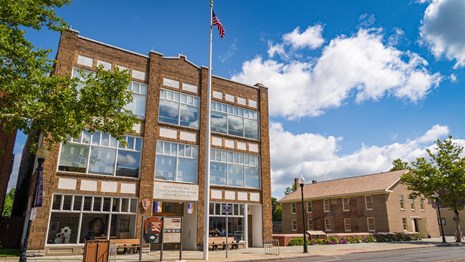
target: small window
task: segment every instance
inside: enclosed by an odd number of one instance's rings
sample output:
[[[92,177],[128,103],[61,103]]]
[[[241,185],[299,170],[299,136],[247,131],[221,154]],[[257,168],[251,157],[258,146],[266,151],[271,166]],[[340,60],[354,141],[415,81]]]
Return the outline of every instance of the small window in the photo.
[[[307,213],[311,213],[312,211],[312,201],[308,201],[310,202],[307,202]]]
[[[413,198],[411,198],[409,199],[410,203],[410,207],[413,212],[415,209],[415,203]]]
[[[342,199],[343,205],[343,211],[350,211],[349,202],[349,198],[344,198]]]
[[[326,219],[324,220],[325,224],[325,231],[331,231],[331,227],[330,220],[328,219]]]
[[[368,217],[367,220],[368,231],[370,232],[374,232],[375,230],[375,219],[372,217]]]
[[[324,212],[330,212],[330,203],[329,199],[325,199],[324,202]]]
[[[296,220],[292,220],[291,223],[292,221],[292,231],[297,231],[297,224]]]
[[[420,198],[420,207],[421,211],[424,211],[424,198]]]
[[[403,217],[402,220],[403,229],[406,230],[407,230],[407,218],[405,217]]]
[[[291,214],[296,214],[296,203],[291,203]]]
[[[372,210],[373,208],[372,196],[365,196],[366,211],[367,210]]]
[[[307,224],[307,230],[314,230],[313,227],[313,219],[308,219]]]
[[[344,218],[344,227],[346,232],[351,232],[351,219],[349,218]]]
[[[399,199],[400,201],[400,207],[403,211],[405,207],[404,204],[404,196],[402,195],[401,194]]]

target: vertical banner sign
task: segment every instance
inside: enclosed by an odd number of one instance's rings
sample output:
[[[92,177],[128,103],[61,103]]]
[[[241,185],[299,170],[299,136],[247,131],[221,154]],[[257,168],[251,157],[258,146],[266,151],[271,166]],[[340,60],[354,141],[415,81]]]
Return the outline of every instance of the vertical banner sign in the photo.
[[[193,213],[193,209],[194,209],[193,203],[188,203],[187,206],[187,212],[188,214],[192,214]]]
[[[162,213],[162,202],[158,201],[155,201],[154,204],[154,213]]]
[[[43,168],[41,165],[38,170],[36,181],[35,190],[35,198],[34,207],[42,207],[43,197]]]

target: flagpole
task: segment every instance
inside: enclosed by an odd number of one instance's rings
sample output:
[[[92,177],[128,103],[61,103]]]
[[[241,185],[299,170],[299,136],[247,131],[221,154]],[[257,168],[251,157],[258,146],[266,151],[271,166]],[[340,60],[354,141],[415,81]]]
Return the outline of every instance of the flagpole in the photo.
[[[205,178],[204,201],[204,232],[203,255],[203,259],[208,261],[208,252],[209,244],[208,246],[209,238],[209,218],[210,180],[210,162],[211,124],[211,96],[212,62],[212,28],[213,6],[213,0],[210,0],[210,23],[209,46],[209,56],[208,79],[208,91],[207,89],[208,97],[207,109],[206,142],[206,163]]]

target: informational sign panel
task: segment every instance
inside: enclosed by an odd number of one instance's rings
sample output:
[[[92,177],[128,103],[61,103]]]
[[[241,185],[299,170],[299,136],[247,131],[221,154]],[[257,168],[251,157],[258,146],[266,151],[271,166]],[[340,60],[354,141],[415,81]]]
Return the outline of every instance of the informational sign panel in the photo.
[[[164,217],[163,238],[163,243],[181,243],[181,237],[182,221],[182,217]]]
[[[198,201],[198,185],[182,184],[176,183],[172,183],[156,181],[154,184],[154,193],[153,198],[155,199],[164,201],[165,200],[188,201]]]

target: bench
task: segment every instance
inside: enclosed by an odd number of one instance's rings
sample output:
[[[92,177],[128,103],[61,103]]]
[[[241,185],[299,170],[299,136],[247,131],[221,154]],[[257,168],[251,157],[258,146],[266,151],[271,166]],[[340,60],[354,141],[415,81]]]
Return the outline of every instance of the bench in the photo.
[[[114,246],[116,250],[117,253],[119,248],[124,250],[122,251],[126,254],[130,253],[127,251],[131,250],[132,252],[136,252],[140,247],[140,239],[110,239],[110,246]]]
[[[235,241],[233,237],[227,237],[229,238],[223,237],[210,237],[208,242],[209,244],[209,249],[214,250],[218,250],[218,248],[220,248],[224,250],[226,247],[226,240],[227,238],[228,246],[230,246],[230,249],[238,249],[240,244],[245,245],[242,243],[238,243],[240,242]]]

